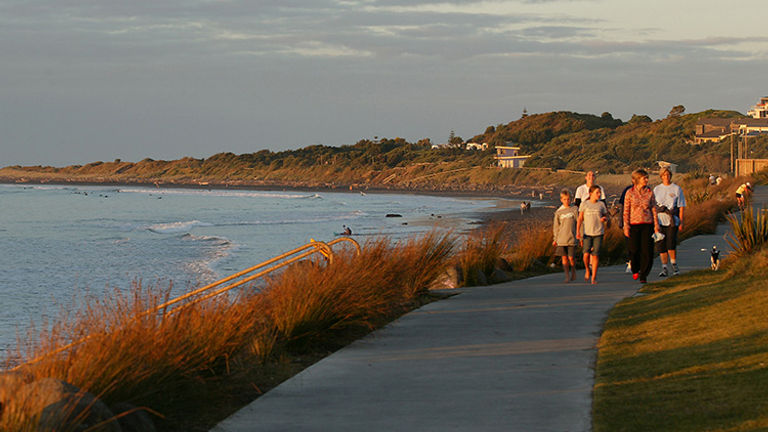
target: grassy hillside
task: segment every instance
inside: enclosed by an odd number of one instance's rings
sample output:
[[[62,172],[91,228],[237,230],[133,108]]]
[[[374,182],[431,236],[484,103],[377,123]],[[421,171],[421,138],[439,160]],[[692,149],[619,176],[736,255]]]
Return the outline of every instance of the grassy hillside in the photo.
[[[655,168],[657,159],[678,163],[683,171],[726,171],[729,157],[729,143],[699,146],[688,144],[692,140],[695,122],[702,117],[744,117],[737,112],[709,110],[701,113],[677,116],[655,121],[645,116],[634,116],[628,123],[615,119],[607,112],[600,116],[567,112],[559,112],[531,115],[509,123],[490,127],[469,141],[490,143],[489,151],[468,151],[457,148],[432,149],[429,139],[411,143],[401,139],[362,140],[355,144],[338,147],[315,145],[296,150],[277,152],[266,150],[245,154],[220,153],[204,159],[187,158],[171,161],[145,159],[139,162],[112,161],[62,167],[7,167],[0,170],[0,181],[53,181],[246,185],[250,186],[341,187],[411,190],[434,190],[514,192],[517,185],[551,185],[570,184],[582,180],[579,174],[556,173],[552,170],[597,170],[603,173],[624,173],[638,167]],[[524,170],[502,170],[494,167],[493,146],[512,143],[522,147],[522,153],[532,155]],[[753,140],[753,158],[768,154],[768,138]]]

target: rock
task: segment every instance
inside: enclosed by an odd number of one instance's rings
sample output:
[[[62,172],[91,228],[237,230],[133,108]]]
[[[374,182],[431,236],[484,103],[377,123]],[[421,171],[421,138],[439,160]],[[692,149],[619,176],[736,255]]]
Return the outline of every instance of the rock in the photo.
[[[52,378],[46,378],[23,385],[10,402],[8,408],[20,418],[37,419],[37,430],[46,432],[62,430],[104,432],[122,432],[117,420],[109,421],[115,417],[107,406],[90,393],[81,391],[76,387],[63,381]]]
[[[402,217],[402,215],[393,213],[389,213],[384,217],[391,218],[398,217]]]
[[[0,428],[2,428],[2,419],[4,412],[6,417],[14,415],[12,414],[8,414],[13,412],[12,399],[18,392],[20,388],[33,380],[33,377],[29,374],[15,371],[0,374]]]
[[[502,270],[507,271],[513,271],[512,267],[508,261],[504,258],[500,256],[497,260],[496,267]]]
[[[121,426],[110,409],[101,401],[91,394],[86,392],[68,394],[58,402],[47,406],[42,411],[38,425],[38,431],[52,432],[68,428],[78,431],[101,432],[122,432]]]
[[[0,374],[0,412],[2,412],[2,406],[6,405],[13,395],[14,396],[22,386],[33,381],[32,375],[23,372],[15,371]]]
[[[156,432],[156,428],[149,414],[144,410],[126,402],[122,402],[114,405],[111,408],[118,421],[123,432]],[[129,413],[122,416],[123,413]]]
[[[459,287],[462,285],[463,281],[461,268],[457,266],[449,266],[443,274],[442,274],[431,284],[429,289],[454,289]]]
[[[483,286],[484,285],[488,285],[488,280],[485,274],[482,270],[476,270],[475,275],[475,279],[477,283],[477,285]]]
[[[507,272],[503,270],[495,267],[490,277],[490,280],[492,284],[506,282],[513,279]]]

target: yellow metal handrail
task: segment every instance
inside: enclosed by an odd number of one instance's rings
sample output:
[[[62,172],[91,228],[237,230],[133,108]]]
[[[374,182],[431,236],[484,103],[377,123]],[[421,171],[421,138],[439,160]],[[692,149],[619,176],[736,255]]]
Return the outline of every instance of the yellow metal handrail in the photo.
[[[357,255],[361,254],[361,248],[356,241],[348,237],[340,237],[327,243],[311,239],[311,242],[249,268],[241,271],[168,301],[142,312],[133,318],[134,321],[151,314],[167,308],[182,301],[198,295],[205,294],[173,309],[164,311],[164,315],[169,315],[216,296],[259,278],[271,272],[307,257],[315,253],[321,253],[331,264],[333,260],[333,252],[331,246],[344,241],[350,242],[355,246]],[[16,370],[24,366],[36,363],[46,358],[60,353],[91,339],[97,335],[89,335],[15,367],[9,370]],[[239,278],[288,257],[290,258],[246,278],[211,292],[206,292],[223,284]],[[303,252],[296,256],[290,257],[300,252]]]

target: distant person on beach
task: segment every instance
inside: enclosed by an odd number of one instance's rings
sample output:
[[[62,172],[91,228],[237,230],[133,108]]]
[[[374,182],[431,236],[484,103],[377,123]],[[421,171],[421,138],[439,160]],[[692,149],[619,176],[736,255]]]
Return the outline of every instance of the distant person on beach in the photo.
[[[596,178],[596,174],[592,171],[587,171],[585,178],[585,184],[578,187],[575,194],[574,204],[578,207],[583,202],[589,199],[589,189],[595,184]],[[600,199],[604,204],[606,201],[606,196],[604,191],[601,186],[601,195]]]
[[[523,215],[527,208],[526,202],[524,201],[522,201],[520,205],[521,216],[522,215]]]
[[[654,188],[654,196],[657,204],[658,222],[665,237],[660,241],[656,242],[662,265],[662,270],[659,276],[664,277],[668,276],[668,262],[671,264],[673,275],[678,275],[679,271],[676,259],[676,248],[678,232],[683,230],[684,211],[686,204],[682,188],[676,184],[671,182],[672,174],[669,168],[661,168],[660,175],[663,183],[658,185]]]
[[[618,207],[618,224],[619,228],[623,230],[624,226],[623,219],[623,211],[625,202],[626,194],[633,187],[632,183],[623,190],[620,196]],[[631,268],[631,263],[629,251],[629,238],[625,236],[625,242],[626,256],[625,254],[627,268],[626,268],[625,273],[632,273]]]
[[[604,202],[600,200],[602,189],[599,185],[592,185],[589,190],[589,199],[580,203],[577,225],[577,238],[579,238],[582,247],[585,270],[585,281],[591,281],[592,284],[596,284],[600,250],[604,236],[606,225],[610,225],[610,221],[608,211]]]
[[[736,199],[739,209],[743,210],[747,202],[752,191],[752,186],[750,182],[745,182],[747,183],[742,184],[737,188],[736,193]]]
[[[563,269],[565,273],[565,282],[569,282],[575,279],[576,272],[575,267],[575,257],[578,211],[577,207],[571,204],[571,195],[569,189],[563,189],[560,193],[560,200],[562,205],[557,209],[554,215],[553,228],[553,244],[556,248],[555,255],[561,256]]]
[[[631,265],[634,279],[645,284],[653,265],[653,254],[654,254],[652,233],[659,233],[659,228],[655,198],[653,192],[648,186],[648,174],[645,170],[637,169],[632,174],[633,187],[627,191],[624,203],[623,215],[624,235],[629,238]]]
[[[347,236],[348,236],[352,235],[352,231],[351,228],[345,225],[343,225],[343,234]]]
[[[710,174],[709,178],[708,178],[710,186],[711,185],[715,185],[716,183],[716,176],[715,178],[714,174]]]

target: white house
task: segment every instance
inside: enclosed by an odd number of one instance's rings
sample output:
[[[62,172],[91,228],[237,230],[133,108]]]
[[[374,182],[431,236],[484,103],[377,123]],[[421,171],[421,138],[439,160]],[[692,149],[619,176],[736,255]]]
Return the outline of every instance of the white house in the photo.
[[[497,154],[494,157],[497,161],[498,166],[502,168],[520,168],[524,166],[526,160],[531,157],[530,155],[524,156],[519,154],[520,147],[508,146],[495,146]]]
[[[483,150],[483,151],[488,149],[488,144],[486,143],[471,143],[471,142],[466,144],[466,149],[469,150]]]
[[[752,109],[748,111],[747,115],[757,119],[761,119],[768,118],[768,96],[761,98],[758,104],[752,107]]]

